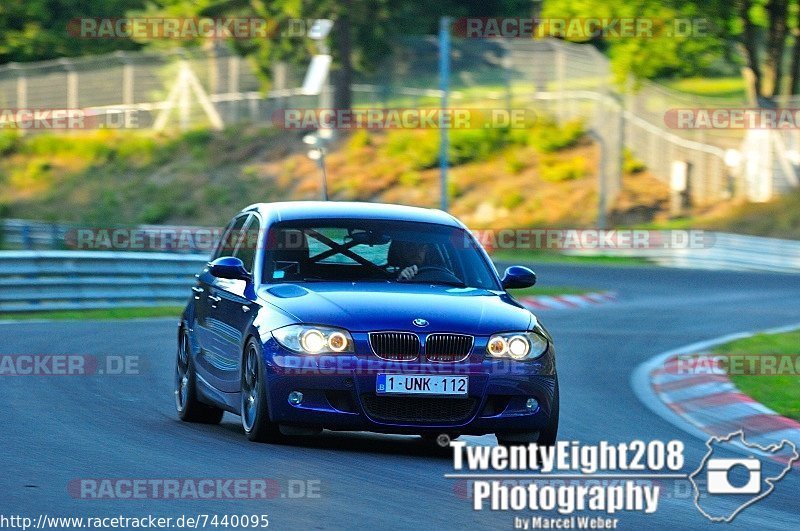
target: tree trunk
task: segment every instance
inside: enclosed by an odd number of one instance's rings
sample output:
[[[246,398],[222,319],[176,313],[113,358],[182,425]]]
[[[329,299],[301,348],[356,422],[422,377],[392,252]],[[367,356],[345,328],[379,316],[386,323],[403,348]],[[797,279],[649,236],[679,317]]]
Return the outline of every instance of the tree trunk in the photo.
[[[740,16],[744,22],[741,43],[746,64],[745,68],[750,74],[745,76],[745,80],[748,84],[747,91],[753,101],[749,102],[755,105],[755,100],[762,96],[761,88],[762,75],[759,64],[757,29],[753,23],[749,16],[749,11],[752,6],[751,0],[740,0],[739,9]]]
[[[800,0],[797,0],[797,5],[798,9],[793,32],[794,44],[793,42],[790,72],[789,90],[791,95],[795,95],[800,94]]]
[[[782,94],[783,60],[787,31],[787,0],[770,0],[765,6],[769,16],[769,29],[767,39],[767,43],[762,91],[763,96],[773,97]]]
[[[352,79],[353,75],[352,58],[352,30],[349,17],[349,12],[351,8],[351,0],[345,0],[334,25],[332,37],[334,41],[334,46],[338,55],[339,67],[331,72],[334,91],[333,103],[335,109],[350,109],[352,105]]]

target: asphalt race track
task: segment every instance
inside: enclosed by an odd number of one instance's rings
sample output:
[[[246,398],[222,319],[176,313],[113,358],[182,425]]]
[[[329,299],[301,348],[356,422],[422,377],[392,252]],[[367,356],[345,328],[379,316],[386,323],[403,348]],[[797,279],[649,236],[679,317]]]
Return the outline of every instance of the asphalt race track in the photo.
[[[174,411],[172,382],[176,322],[164,319],[144,321],[4,323],[0,325],[0,354],[74,354],[140,356],[139,374],[79,376],[12,376],[0,378],[0,471],[0,514],[67,516],[172,516],[204,514],[268,514],[271,528],[382,528],[459,529],[467,526],[511,528],[514,516],[529,517],[531,512],[474,512],[455,480],[443,478],[453,468],[449,452],[428,446],[415,437],[327,432],[293,446],[252,444],[245,439],[238,418],[227,413],[220,427],[179,423]],[[654,415],[634,396],[629,380],[635,366],[656,354],[685,344],[735,332],[768,328],[800,321],[800,278],[787,275],[676,270],[645,267],[602,267],[543,265],[534,267],[543,285],[567,285],[616,290],[619,302],[590,308],[542,312],[540,316],[557,341],[562,402],[560,438],[587,442],[682,439],[686,444],[686,472],[691,472],[705,453],[703,442]],[[93,500],[73,498],[66,486],[77,478],[269,478],[278,482],[283,494],[268,500]],[[770,496],[743,511],[729,527],[789,529],[798,526],[800,471],[795,467]],[[691,499],[662,499],[656,514],[618,514],[621,528],[640,529],[663,528],[690,529],[713,525],[695,509]],[[288,480],[319,481],[319,498],[286,497]],[[494,445],[493,435],[467,440]]]

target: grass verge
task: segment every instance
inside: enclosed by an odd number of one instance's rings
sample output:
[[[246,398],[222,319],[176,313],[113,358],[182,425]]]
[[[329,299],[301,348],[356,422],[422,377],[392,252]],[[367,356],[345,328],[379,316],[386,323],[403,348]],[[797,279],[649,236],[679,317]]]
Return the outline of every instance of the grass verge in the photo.
[[[591,289],[568,286],[534,286],[530,288],[508,290],[510,294],[515,297],[545,296],[575,295],[601,291]]]
[[[37,320],[41,319],[64,320],[103,320],[160,317],[173,317],[178,319],[184,307],[172,306],[162,307],[144,307],[74,310],[43,311],[0,313],[0,320]]]
[[[800,421],[800,375],[731,375],[732,382],[743,392],[759,402],[785,416]],[[722,354],[779,354],[800,355],[800,331],[778,334],[759,334],[750,338],[735,341],[718,347],[714,352]]]
[[[514,251],[498,250],[491,254],[492,259],[497,262],[508,263],[530,264],[543,263],[562,263],[577,264],[623,266],[630,266],[653,265],[647,259],[635,257],[634,258],[615,256],[571,256],[553,252],[534,250],[518,250]]]

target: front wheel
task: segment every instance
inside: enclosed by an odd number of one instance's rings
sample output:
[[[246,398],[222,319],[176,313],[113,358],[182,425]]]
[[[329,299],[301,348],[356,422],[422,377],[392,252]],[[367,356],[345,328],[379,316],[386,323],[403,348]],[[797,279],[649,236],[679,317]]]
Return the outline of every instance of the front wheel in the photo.
[[[218,424],[222,419],[224,413],[222,409],[201,402],[197,399],[196,386],[196,377],[193,359],[191,355],[188,335],[185,331],[181,331],[176,358],[175,383],[175,403],[177,412],[180,419],[186,422],[192,422],[208,424]]]
[[[247,343],[243,355],[241,377],[241,417],[243,428],[248,439],[255,442],[276,442],[280,440],[281,436],[278,426],[269,419],[268,403],[266,397],[266,380],[260,346],[254,338],[250,338]]]

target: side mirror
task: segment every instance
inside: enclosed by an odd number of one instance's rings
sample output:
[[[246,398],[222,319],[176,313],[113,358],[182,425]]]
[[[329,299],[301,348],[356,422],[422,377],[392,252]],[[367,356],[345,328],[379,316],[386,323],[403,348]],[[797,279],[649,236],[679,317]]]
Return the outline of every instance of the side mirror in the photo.
[[[208,269],[210,274],[215,277],[219,278],[237,280],[250,280],[251,278],[242,261],[238,258],[230,256],[218,258],[209,264]]]
[[[503,289],[516,289],[527,288],[535,285],[537,280],[536,274],[530,269],[523,266],[512,266],[506,269],[506,270],[501,281]]]

